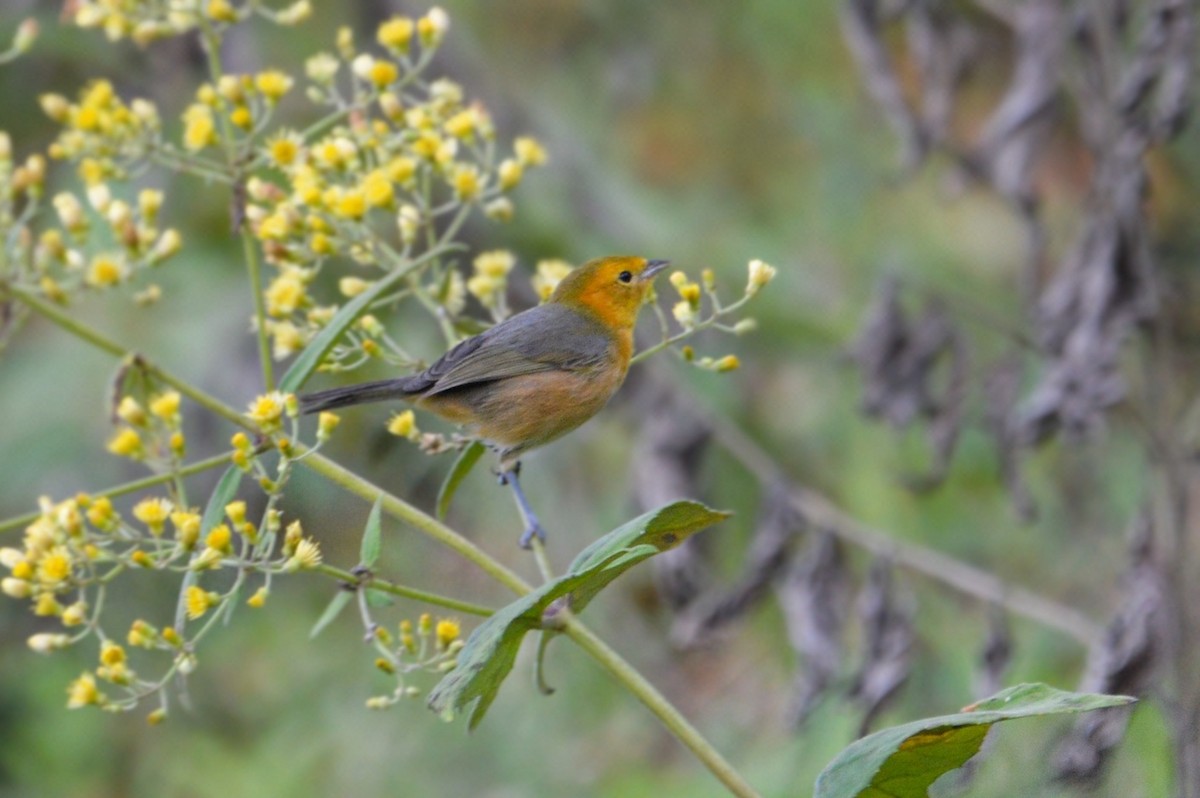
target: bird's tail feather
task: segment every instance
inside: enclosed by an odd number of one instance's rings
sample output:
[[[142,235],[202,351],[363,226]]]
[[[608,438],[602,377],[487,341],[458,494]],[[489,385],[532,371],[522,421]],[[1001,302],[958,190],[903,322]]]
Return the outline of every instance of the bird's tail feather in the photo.
[[[299,396],[301,413],[306,414],[347,406],[393,399],[405,399],[414,393],[409,389],[412,379],[407,377],[358,384],[325,390]]]

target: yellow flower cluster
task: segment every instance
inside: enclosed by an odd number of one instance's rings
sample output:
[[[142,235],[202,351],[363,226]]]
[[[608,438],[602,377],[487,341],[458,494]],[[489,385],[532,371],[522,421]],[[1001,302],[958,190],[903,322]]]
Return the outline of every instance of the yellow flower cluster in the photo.
[[[376,646],[381,655],[374,662],[379,670],[396,678],[396,686],[390,694],[373,696],[365,702],[369,709],[386,709],[402,699],[420,696],[423,691],[407,683],[406,676],[417,671],[441,674],[455,667],[457,654],[464,646],[459,621],[445,617],[436,621],[427,613],[420,616],[416,624],[407,619],[400,621],[398,639],[386,626],[378,625],[374,630]]]
[[[147,396],[142,402],[130,394],[124,395],[117,404],[114,415],[123,423],[109,440],[107,447],[111,454],[137,460],[146,460],[152,463],[167,466],[181,462],[186,450],[186,439],[181,428],[182,420],[180,409],[182,396],[176,390],[167,390]]]
[[[508,276],[516,262],[515,256],[510,252],[503,250],[496,250],[482,253],[474,259],[474,274],[466,282],[467,291],[477,298],[484,307],[492,311],[498,321],[507,315],[506,295]]]
[[[388,271],[411,264],[443,227],[476,208],[497,221],[511,219],[514,208],[507,193],[519,183],[524,170],[546,162],[545,150],[530,137],[516,140],[510,157],[501,157],[490,116],[480,103],[468,101],[459,85],[445,78],[428,81],[420,74],[450,26],[446,13],[435,8],[419,19],[393,17],[375,32],[381,51],[360,52],[348,30],[339,31],[334,51],[313,56],[306,64],[308,98],[334,108],[355,108],[346,121],[310,140],[286,128],[266,136],[257,148],[257,163],[271,168],[247,182],[247,221],[262,246],[267,262],[277,269],[264,290],[273,355],[281,359],[298,352],[332,318],[339,306],[316,301],[310,293],[317,273],[329,257],[343,254],[358,263]],[[407,362],[387,339],[360,324],[351,332],[350,345],[334,348],[332,367],[349,368],[376,354]],[[442,262],[430,262],[435,277],[429,297],[451,317],[460,313],[466,284]],[[207,146],[217,134],[212,118],[218,111],[199,101],[187,118],[185,144]],[[495,306],[504,279],[493,279],[488,288],[476,278],[474,293]],[[367,290],[371,281],[352,276],[337,283],[344,298]],[[241,102],[231,95],[225,104]],[[260,91],[261,74],[253,82]],[[223,97],[219,86],[210,92]]]
[[[307,19],[312,13],[311,0],[298,0],[277,10],[268,9],[256,2],[235,3],[231,0],[174,0],[167,2],[152,0],[78,0],[69,5],[70,20],[80,27],[102,29],[110,42],[128,38],[143,46],[160,39],[186,33],[203,25],[216,30],[241,21],[256,13],[281,25],[294,25]]]
[[[197,91],[195,101],[185,109],[182,115],[183,126],[182,147],[189,152],[198,152],[219,142],[218,116],[226,116],[233,128],[251,136],[260,131],[275,106],[291,89],[294,82],[291,76],[281,70],[271,69],[252,75],[222,75],[216,82],[203,84]]]
[[[126,104],[108,80],[94,80],[82,89],[75,104],[60,94],[43,94],[39,99],[43,112],[63,128],[48,152],[54,158],[80,162],[80,175],[89,186],[108,177],[124,177],[124,163],[142,156],[153,146],[161,132],[161,122],[156,105],[145,99],[137,98]]]
[[[81,586],[92,580],[100,550],[90,539],[87,528],[90,516],[76,499],[55,503],[44,497],[40,501],[40,516],[24,530],[23,548],[6,547],[0,550],[0,563],[11,572],[0,583],[0,590],[10,597],[29,600],[35,615],[60,618],[65,626],[78,626],[86,621],[87,603],[65,601],[68,595],[77,596]],[[110,505],[107,509],[92,507],[93,512],[102,513],[104,523],[113,515]],[[47,637],[29,641],[34,649],[47,645]]]

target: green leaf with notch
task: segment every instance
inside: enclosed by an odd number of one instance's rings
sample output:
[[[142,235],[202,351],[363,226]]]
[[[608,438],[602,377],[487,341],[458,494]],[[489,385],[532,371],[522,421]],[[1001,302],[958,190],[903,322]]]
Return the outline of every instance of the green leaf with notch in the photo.
[[[453,497],[461,483],[469,473],[487,449],[480,441],[474,441],[460,453],[442,485],[439,491],[436,504],[436,515],[439,520],[444,520]]]
[[[1019,718],[1082,712],[1130,704],[1137,699],[1125,696],[1072,693],[1036,683],[1011,687],[956,714],[924,719],[874,733],[851,744],[821,773],[816,782],[814,798],[926,798],[930,786],[942,775],[961,766],[977,753],[990,727],[997,722]]]
[[[381,535],[381,511],[382,493],[376,500],[371,510],[366,523],[360,547],[360,564],[364,567],[369,569],[377,562],[380,555],[382,546]]]
[[[448,719],[463,710],[470,710],[469,728],[474,728],[480,722],[512,667],[524,635],[530,631],[544,627],[544,616],[554,603],[562,601],[574,612],[579,612],[607,585],[630,568],[653,555],[674,547],[693,534],[727,517],[729,513],[713,510],[697,502],[679,501],[640,516],[594,542],[576,557],[565,574],[497,611],[472,632],[458,656],[456,667],[437,684],[429,696],[429,707]]]

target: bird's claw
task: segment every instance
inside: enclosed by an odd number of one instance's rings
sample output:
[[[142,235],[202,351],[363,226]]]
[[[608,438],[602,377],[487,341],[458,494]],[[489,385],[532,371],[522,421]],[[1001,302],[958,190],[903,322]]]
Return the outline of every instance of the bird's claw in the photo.
[[[530,523],[520,537],[519,542],[520,547],[527,550],[532,548],[532,540],[535,535],[540,542],[545,543],[546,537],[544,530],[536,519],[531,519]]]

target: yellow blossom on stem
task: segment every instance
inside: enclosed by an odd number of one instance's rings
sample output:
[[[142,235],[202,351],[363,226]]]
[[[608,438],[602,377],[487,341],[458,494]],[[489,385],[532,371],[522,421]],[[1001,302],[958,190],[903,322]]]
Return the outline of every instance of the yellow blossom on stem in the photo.
[[[518,137],[514,143],[514,149],[518,161],[524,166],[538,166],[544,164],[547,160],[547,153],[541,144],[535,139],[531,137]]]
[[[110,255],[102,255],[94,258],[88,270],[85,280],[91,286],[98,288],[107,288],[119,284],[126,276],[126,269],[119,259]]]
[[[293,84],[292,78],[287,74],[279,70],[267,70],[258,74],[254,80],[255,88],[271,103],[276,102],[289,91]]]
[[[117,416],[128,423],[135,426],[142,426],[147,422],[147,417],[145,411],[137,400],[131,396],[124,396],[118,404],[116,411]]]
[[[179,423],[179,411],[181,400],[181,396],[177,391],[169,390],[152,398],[149,404],[151,413],[169,424],[173,425]]]
[[[399,437],[414,439],[419,435],[419,430],[416,425],[414,412],[410,409],[399,412],[392,416],[387,425],[388,432]]]
[[[322,561],[322,556],[317,542],[311,538],[303,538],[298,543],[294,553],[285,565],[285,569],[289,571],[304,570],[310,570],[318,566]]]
[[[110,453],[120,456],[128,457],[132,459],[140,459],[143,455],[143,446],[141,438],[135,430],[127,427],[120,430],[107,444],[107,448]]]
[[[232,533],[229,526],[225,524],[218,524],[211,529],[205,538],[205,545],[210,550],[224,554],[231,552],[232,538]]]
[[[451,619],[443,619],[438,621],[435,630],[438,647],[444,649],[446,648],[459,637],[461,632],[459,623],[455,620]]]
[[[264,586],[257,589],[255,593],[250,596],[247,600],[247,605],[253,608],[260,608],[264,606],[269,595],[268,589]]]
[[[381,24],[377,33],[377,40],[383,47],[402,53],[407,53],[416,27],[414,21],[406,17],[395,16]]]
[[[197,585],[192,585],[187,588],[185,596],[185,605],[187,617],[191,620],[199,619],[212,607],[219,603],[221,597],[214,592],[206,591]]]
[[[85,671],[82,675],[70,683],[67,689],[68,697],[67,706],[70,710],[92,705],[103,704],[104,696],[98,688],[93,674]]]
[[[265,298],[268,312],[271,316],[278,317],[289,316],[307,301],[307,290],[303,273],[295,269],[289,268],[271,282],[265,292]]]
[[[216,139],[216,127],[211,108],[202,104],[193,104],[185,111],[183,116],[185,127],[183,142],[186,149],[193,152],[201,150],[215,143]]]
[[[140,521],[148,526],[152,534],[158,536],[162,534],[163,526],[173,510],[172,503],[168,500],[160,498],[149,498],[138,503],[133,509],[133,515]]]

